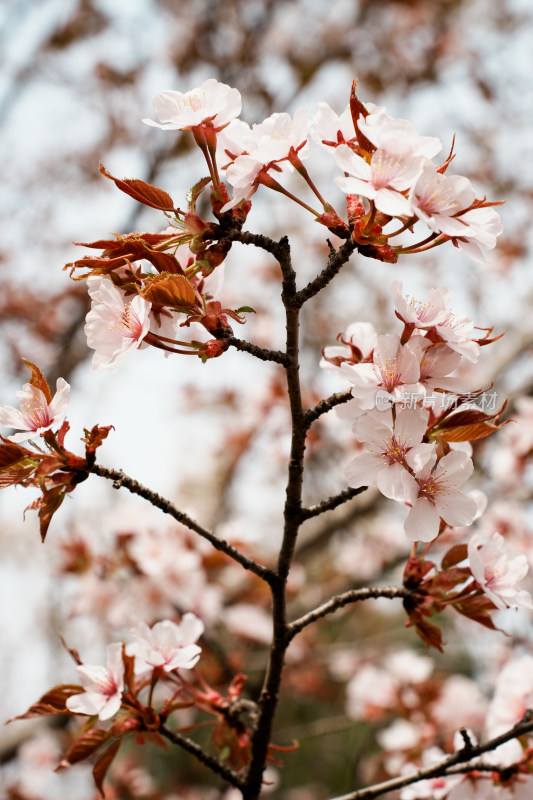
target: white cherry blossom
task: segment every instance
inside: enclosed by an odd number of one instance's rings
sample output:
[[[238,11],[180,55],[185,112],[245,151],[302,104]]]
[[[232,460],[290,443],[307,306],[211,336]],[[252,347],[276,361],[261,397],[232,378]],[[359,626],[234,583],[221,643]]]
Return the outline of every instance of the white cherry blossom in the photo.
[[[179,668],[192,669],[199,660],[202,648],[195,643],[204,631],[204,624],[195,614],[188,612],[183,617],[179,624],[167,619],[157,623],[151,629],[146,623],[141,622],[132,630],[132,634],[136,641],[128,646],[128,653],[136,656],[141,661],[140,666],[137,662],[135,667],[141,671],[147,671],[153,668],[162,668],[166,673]]]
[[[20,410],[7,406],[0,407],[0,425],[22,431],[6,438],[13,442],[20,442],[41,434],[55,427],[60,427],[66,416],[70,390],[70,385],[62,378],[58,378],[56,384],[56,392],[50,403],[48,403],[43,391],[29,383],[24,384],[21,391],[15,393],[20,401]]]
[[[401,400],[403,393],[423,395],[424,388],[419,381],[420,373],[419,362],[416,354],[408,345],[401,345],[399,336],[393,334],[378,336],[374,350],[372,363],[351,364],[343,363],[340,367],[341,375],[353,385],[352,393],[362,410],[369,410],[376,407],[376,401],[380,402],[381,407]]]
[[[434,468],[435,456],[430,460],[421,471],[413,476],[406,472],[403,477],[405,492],[403,499],[412,505],[405,523],[405,532],[410,540],[430,542],[439,534],[440,517],[449,525],[455,527],[471,524],[477,512],[477,504],[474,499],[460,491],[458,487],[469,478],[473,470],[472,460],[462,451],[452,451],[443,457]]]
[[[529,564],[525,554],[511,555],[507,547],[504,537],[500,533],[494,532],[488,541],[484,541],[479,534],[474,534],[468,544],[469,563],[474,578],[497,607],[501,609],[522,607],[533,608],[533,600],[530,594],[525,590],[518,587],[529,571]]]
[[[358,119],[358,126],[362,134],[378,149],[382,148],[386,150],[393,148],[395,152],[418,157],[433,158],[442,148],[442,144],[437,137],[422,136],[410,122],[404,119],[391,117],[383,107],[372,107],[372,113]],[[368,105],[369,111],[372,106]]]
[[[92,362],[93,369],[104,369],[115,371],[125,359],[129,351],[139,347],[149,331],[151,322],[150,317],[151,304],[139,295],[134,295],[130,301],[108,278],[90,277],[87,281],[89,293],[92,300],[92,306],[86,318],[85,331],[89,347],[95,350]]]
[[[336,184],[346,193],[359,195],[372,200],[379,211],[392,216],[410,215],[410,203],[402,193],[409,189],[419,174],[421,167],[420,159],[409,154],[405,155],[391,144],[388,149],[380,148],[373,153],[370,163],[358,155],[347,145],[343,144],[335,149],[335,158],[338,165],[349,177],[335,177]]]
[[[91,716],[97,714],[100,720],[105,720],[110,718],[119,710],[124,686],[123,679],[124,672],[121,643],[113,643],[107,646],[107,663],[106,667],[98,665],[94,666],[81,665],[76,668],[85,692],[69,697],[66,702],[67,708],[72,712]]]
[[[456,236],[451,236],[452,241],[471,258],[476,261],[482,263],[487,261],[484,251],[495,248],[497,236],[501,234],[503,230],[499,215],[493,207],[479,207],[465,212],[460,218],[463,224],[463,231]]]
[[[356,421],[353,428],[356,438],[366,444],[367,452],[357,456],[348,464],[345,471],[348,484],[354,488],[376,484],[381,492],[387,497],[393,499],[401,499],[404,493],[403,475],[408,466],[415,472],[421,470],[432,456],[435,449],[435,444],[421,443],[427,427],[428,413],[425,409],[403,409],[399,408],[394,423],[391,409],[373,415],[367,414]]]
[[[409,199],[411,204],[412,213],[425,222],[431,230],[451,236],[465,234],[465,224],[458,215],[470,207],[475,199],[475,192],[469,180],[462,176],[450,176],[438,173],[434,165],[430,161],[425,161],[424,166],[412,189]]]
[[[204,124],[211,124],[215,130],[219,130],[227,125],[231,120],[239,115],[241,110],[241,97],[238,90],[211,78],[207,80],[199,87],[184,93],[178,91],[168,90],[162,92],[155,97],[153,103],[154,110],[160,121],[156,122],[150,119],[142,119],[145,124],[167,130],[189,130]]]

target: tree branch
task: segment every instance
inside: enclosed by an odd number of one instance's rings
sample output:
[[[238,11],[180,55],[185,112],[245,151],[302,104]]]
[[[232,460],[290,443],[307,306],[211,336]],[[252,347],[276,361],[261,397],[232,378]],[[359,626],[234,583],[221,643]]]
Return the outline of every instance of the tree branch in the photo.
[[[309,409],[304,414],[306,427],[308,427],[318,418],[340,404],[344,404],[354,397],[353,396],[350,390],[345,390],[347,391],[337,393],[321,401],[315,406]]]
[[[345,503],[368,489],[368,487],[364,486],[363,487],[353,488],[349,488],[323,501],[319,504],[302,509],[302,515],[303,521],[319,515],[329,510],[332,510]]]
[[[357,244],[354,240],[350,238],[337,251],[331,248],[327,265],[319,275],[305,287],[296,293],[295,297],[295,301],[299,307],[325,288],[347,262],[352,254],[357,249]]]
[[[96,464],[89,471],[99,476],[113,481],[113,487],[117,489],[125,487],[132,493],[144,498],[153,505],[208,541],[218,550],[227,555],[246,569],[252,572],[269,584],[275,579],[275,574],[271,569],[259,564],[242,553],[226,541],[219,538],[204,528],[186,514],[175,507],[170,501],[126,475],[122,471],[104,467]]]
[[[227,342],[238,350],[249,353],[254,356],[264,361],[272,361],[281,364],[285,366],[287,363],[287,358],[286,354],[280,351],[276,351],[263,348],[249,342],[231,336],[226,338]]]
[[[412,592],[404,587],[397,587],[389,586],[387,587],[368,587],[357,589],[353,589],[334,596],[326,602],[292,622],[288,626],[288,631],[290,640],[305,627],[346,605],[356,602],[369,599],[382,597],[391,599],[408,597]]]
[[[179,746],[196,757],[202,763],[208,767],[215,773],[219,775],[233,786],[240,788],[243,782],[241,778],[232,770],[204,751],[197,743],[177,732],[175,732],[163,725],[159,729],[159,733],[173,743]]]
[[[360,789],[348,794],[332,798],[332,800],[370,800],[383,794],[418,782],[425,779],[445,776],[457,772],[456,765],[467,764],[473,770],[477,769],[473,759],[483,754],[494,750],[503,743],[522,735],[533,731],[533,711],[528,709],[520,722],[507,731],[489,740],[483,744],[468,746],[449,756],[436,764],[429,767],[422,768],[411,774],[388,780],[367,788]]]

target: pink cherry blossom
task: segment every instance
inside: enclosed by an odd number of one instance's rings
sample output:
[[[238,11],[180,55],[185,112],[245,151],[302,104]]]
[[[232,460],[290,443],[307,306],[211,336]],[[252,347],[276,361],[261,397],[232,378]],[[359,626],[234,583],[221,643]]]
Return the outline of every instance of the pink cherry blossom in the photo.
[[[468,386],[464,379],[449,375],[456,370],[461,361],[461,355],[446,344],[442,343],[434,344],[424,336],[413,336],[409,341],[410,347],[417,355],[419,359],[420,377],[420,382],[428,391],[433,392],[436,388],[448,392],[462,393],[468,391]],[[432,395],[433,407],[438,406],[441,397],[443,408],[449,408],[450,395],[439,393]]]
[[[529,571],[529,566],[526,555],[522,554],[512,556],[509,552],[504,537],[495,531],[488,541],[483,541],[480,535],[474,533],[468,544],[469,563],[474,578],[497,607],[501,609],[522,607],[533,608],[533,600],[529,592],[518,587]]]
[[[166,90],[155,97],[153,103],[154,110],[160,121],[156,122],[149,119],[143,119],[144,123],[167,130],[190,130],[203,124],[209,124],[217,131],[226,126],[231,120],[239,115],[241,110],[241,97],[238,90],[211,78],[207,80],[199,87],[191,90],[184,94],[178,91]]]
[[[378,149],[373,153],[370,163],[360,156],[356,155],[348,145],[341,145],[335,149],[335,158],[338,165],[349,177],[335,177],[336,184],[347,194],[355,194],[372,200],[379,211],[392,216],[402,216],[411,214],[408,200],[402,193],[410,188],[420,172],[421,162],[419,158],[401,153],[391,144],[388,149]]]
[[[472,204],[475,198],[475,192],[469,180],[462,176],[451,176],[439,173],[431,162],[425,161],[424,166],[412,189],[409,199],[411,204],[412,213],[425,222],[431,230],[451,236],[456,235],[462,235],[465,231],[465,225],[458,217],[461,211],[468,209]]]
[[[320,362],[320,367],[326,370],[337,371],[343,362],[358,363],[369,359],[377,342],[377,334],[371,322],[356,322],[349,325],[344,333],[340,334],[337,338],[342,341],[343,345],[334,345],[325,347],[323,351],[323,357]]]
[[[85,332],[88,344],[95,352],[92,361],[93,369],[106,369],[114,372],[124,360],[130,350],[138,348],[149,331],[151,304],[139,295],[135,295],[130,301],[108,278],[90,277],[87,281],[89,293],[92,299],[92,306],[86,318]]]
[[[470,318],[456,314],[449,309],[450,293],[445,287],[429,290],[426,301],[420,301],[408,295],[404,296],[402,292],[402,282],[394,281],[391,286],[391,292],[398,316],[408,325],[412,325],[416,328],[433,332],[452,349],[472,362],[476,362],[480,352],[480,345],[470,338],[475,324]]]
[[[122,655],[122,643],[114,643],[107,646],[107,667],[81,665],[76,668],[85,691],[67,699],[66,704],[67,708],[75,713],[91,716],[97,714],[100,720],[106,720],[113,716],[120,708],[124,685],[123,680],[124,669]]]
[[[28,383],[24,384],[21,391],[15,393],[20,401],[20,410],[7,406],[0,407],[0,425],[17,429],[21,431],[8,437],[11,442],[20,442],[49,430],[54,427],[60,427],[66,416],[70,390],[70,385],[62,378],[58,378],[56,384],[56,393],[49,404],[42,390]]]
[[[179,625],[169,619],[156,623],[151,629],[145,622],[141,622],[131,631],[136,641],[128,647],[128,653],[132,654],[139,658],[141,662],[145,662],[146,669],[161,668],[167,672],[180,668],[189,669],[193,668],[199,659],[202,648],[195,643],[204,631],[204,624],[195,614],[188,612],[183,617]],[[145,670],[144,664],[140,669]]]
[[[450,237],[455,245],[466,253],[469,257],[478,262],[485,263],[486,259],[483,249],[490,250],[495,247],[497,237],[503,230],[499,215],[493,207],[479,207],[465,212],[459,218],[463,224],[463,230],[458,234]]]
[[[472,524],[477,511],[477,504],[474,499],[461,492],[458,487],[469,478],[473,470],[472,460],[464,453],[459,451],[452,451],[443,457],[433,469],[434,456],[421,471],[413,476],[406,472],[403,477],[406,493],[403,499],[410,503],[412,507],[405,522],[405,532],[410,540],[429,542],[439,534],[440,517],[449,525],[454,527]]]
[[[403,475],[406,469],[410,468],[415,472],[420,471],[433,455],[435,448],[434,444],[421,443],[426,431],[429,413],[423,409],[403,409],[399,408],[394,423],[391,409],[376,413],[375,417],[368,413],[354,423],[354,433],[357,439],[366,444],[367,452],[357,456],[346,466],[346,476],[349,485],[355,488],[376,483],[382,494],[392,499],[402,499],[404,493],[403,482]]]
[[[418,357],[408,345],[401,345],[399,336],[393,334],[378,336],[374,350],[372,363],[352,364],[342,363],[340,369],[341,375],[353,385],[352,393],[362,410],[369,410],[375,407],[378,399],[382,408],[387,403],[400,401],[403,393],[409,393],[423,395],[424,389],[419,381],[420,371]]]

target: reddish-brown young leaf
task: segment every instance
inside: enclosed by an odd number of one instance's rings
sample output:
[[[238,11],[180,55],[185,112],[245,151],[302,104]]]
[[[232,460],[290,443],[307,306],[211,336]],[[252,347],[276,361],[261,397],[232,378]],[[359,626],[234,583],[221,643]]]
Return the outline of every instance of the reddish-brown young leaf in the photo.
[[[113,428],[114,431],[114,426],[111,425],[107,426],[100,426],[96,425],[90,430],[84,429],[85,436],[80,440],[85,443],[86,449],[86,455],[93,454],[97,448],[101,446]]]
[[[2,443],[0,446],[0,489],[12,485],[20,483],[34,473],[38,465],[37,459],[40,457],[36,452],[12,443],[0,436]]]
[[[50,404],[52,398],[48,384],[44,376],[36,365],[24,358],[22,359],[31,372],[31,377],[28,382],[34,387],[42,391],[48,404]]]
[[[357,79],[353,80],[350,96],[350,110],[355,130],[357,134],[357,139],[360,146],[369,153],[373,153],[376,148],[360,131],[357,123],[360,116],[366,118],[369,113],[365,106],[358,98],[356,93]]]
[[[497,630],[492,620],[491,615],[497,608],[487,595],[481,594],[468,597],[457,604],[452,605],[456,611],[478,623],[490,629]]]
[[[105,798],[105,793],[103,787],[103,783],[110,766],[118,751],[121,743],[121,739],[116,739],[98,758],[93,769],[93,777],[97,788],[102,798]]]
[[[108,172],[102,164],[100,164],[100,172],[107,178],[113,181],[118,188],[139,202],[162,211],[174,211],[174,204],[172,199],[168,193],[157,187],[138,179],[117,179]]]
[[[76,763],[83,761],[95,753],[109,738],[109,731],[99,728],[91,727],[83,732],[73,743],[67,751],[55,771],[60,771]]]
[[[82,661],[77,650],[73,648],[68,647],[66,641],[62,635],[59,636],[60,640],[62,644],[65,649],[71,656],[77,665],[82,665]]]
[[[7,721],[19,720],[59,714],[73,715],[74,712],[69,711],[66,707],[66,700],[72,696],[84,692],[82,685],[62,684],[51,689],[42,696],[37,703],[33,704],[24,714],[14,717]]]
[[[192,285],[185,276],[177,275],[161,275],[154,277],[147,287],[142,293],[143,297],[150,302],[174,308],[189,308],[195,305],[196,298],[195,291]]]
[[[441,564],[442,569],[446,570],[458,564],[466,559],[468,555],[468,549],[467,544],[457,544],[452,546],[443,557]]]

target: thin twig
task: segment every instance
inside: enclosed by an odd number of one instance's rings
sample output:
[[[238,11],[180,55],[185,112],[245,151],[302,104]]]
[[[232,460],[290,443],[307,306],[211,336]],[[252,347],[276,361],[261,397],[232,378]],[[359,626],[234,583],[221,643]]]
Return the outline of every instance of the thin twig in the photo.
[[[305,287],[296,293],[295,298],[296,304],[300,307],[327,286],[340,270],[348,261],[350,257],[357,247],[357,243],[349,239],[336,251],[330,247],[330,254],[327,265],[321,273]]]
[[[493,751],[502,744],[522,735],[533,731],[533,714],[532,710],[527,710],[521,721],[507,731],[493,738],[482,744],[464,748],[431,766],[420,769],[408,775],[398,777],[335,798],[331,800],[370,800],[383,794],[418,782],[422,780],[454,774],[454,767],[459,764],[468,764],[473,771],[477,768],[473,759],[485,753]]]
[[[302,509],[302,515],[303,521],[319,515],[329,510],[332,510],[345,503],[368,489],[366,486],[355,488],[349,488],[325,500],[318,504]]]
[[[288,625],[288,631],[291,639],[304,628],[316,621],[337,610],[349,604],[369,599],[382,598],[387,598],[391,599],[408,597],[412,592],[404,587],[387,586],[389,587],[368,587],[350,590],[334,596],[320,606],[300,617]]]
[[[177,732],[175,732],[165,726],[161,726],[159,733],[173,743],[179,746],[196,757],[202,763],[207,766],[214,772],[224,778],[227,782],[236,787],[240,788],[244,781],[232,770],[204,751],[197,743]]]
[[[226,337],[226,341],[232,346],[241,351],[247,352],[259,359],[266,361],[270,361],[285,365],[287,362],[287,357],[285,353],[263,348],[247,341],[239,339],[233,336]]]
[[[252,572],[265,581],[271,583],[275,578],[275,574],[271,569],[259,564],[252,559],[242,553],[226,541],[218,537],[203,527],[185,513],[176,508],[172,502],[144,486],[134,479],[126,475],[123,471],[104,467],[97,464],[89,470],[94,474],[112,481],[114,488],[124,487],[132,493],[144,498],[152,505],[158,508],[208,541],[218,550],[227,555],[246,569]]]
[[[350,389],[334,394],[327,398],[321,401],[315,406],[309,409],[305,413],[305,424],[309,427],[312,422],[338,405],[348,402],[353,396]]]

